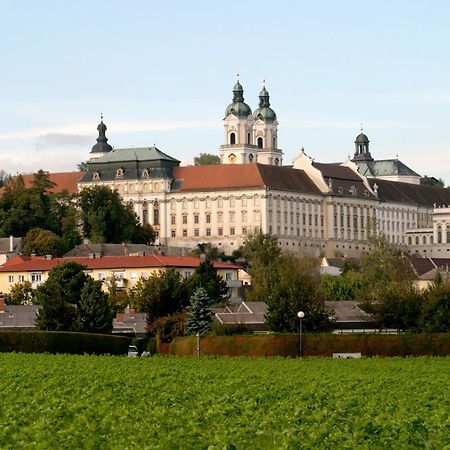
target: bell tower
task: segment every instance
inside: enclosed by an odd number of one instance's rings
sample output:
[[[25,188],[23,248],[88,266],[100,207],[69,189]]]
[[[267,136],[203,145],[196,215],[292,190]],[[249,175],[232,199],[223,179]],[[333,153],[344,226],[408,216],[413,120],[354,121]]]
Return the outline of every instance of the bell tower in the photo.
[[[277,134],[278,128],[278,123],[276,114],[272,108],[270,108],[269,94],[264,85],[259,95],[259,107],[254,111],[253,116],[254,121],[253,130],[253,139],[258,151],[258,162],[265,164],[276,165],[282,165],[282,150],[278,148],[278,138]]]
[[[239,75],[237,81],[233,89],[233,99],[231,104],[226,108],[224,120],[224,144],[220,148],[220,156],[222,164],[239,164],[256,162],[256,147],[253,141],[253,124],[254,122],[251,109],[244,101],[243,88],[239,81]]]

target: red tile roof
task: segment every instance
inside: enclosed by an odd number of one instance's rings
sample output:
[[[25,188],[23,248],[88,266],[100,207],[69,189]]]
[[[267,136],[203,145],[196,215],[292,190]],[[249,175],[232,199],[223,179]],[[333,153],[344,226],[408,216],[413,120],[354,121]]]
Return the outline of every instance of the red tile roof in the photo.
[[[134,268],[157,267],[186,267],[195,268],[202,262],[199,258],[187,256],[173,256],[147,255],[145,256],[116,256],[95,258],[77,257],[73,257],[46,259],[45,257],[28,257],[18,256],[11,259],[0,267],[0,272],[47,271],[58,265],[68,262],[75,262],[85,266],[88,269],[115,269]],[[216,269],[238,269],[242,267],[237,265],[228,263],[215,261],[213,264]]]
[[[176,180],[173,187],[174,191],[184,192],[191,191],[206,191],[234,189],[259,188],[271,187],[277,189],[321,194],[319,190],[303,170],[294,169],[289,167],[276,166],[261,164],[221,164],[218,165],[177,167],[173,169],[174,176]]]
[[[60,172],[58,173],[49,173],[49,179],[56,185],[49,191],[57,193],[67,191],[72,194],[77,193],[77,184],[78,182],[84,174],[84,172]],[[31,188],[34,178],[34,174],[23,174],[24,183],[26,188]],[[4,187],[0,191],[0,196],[4,191]]]

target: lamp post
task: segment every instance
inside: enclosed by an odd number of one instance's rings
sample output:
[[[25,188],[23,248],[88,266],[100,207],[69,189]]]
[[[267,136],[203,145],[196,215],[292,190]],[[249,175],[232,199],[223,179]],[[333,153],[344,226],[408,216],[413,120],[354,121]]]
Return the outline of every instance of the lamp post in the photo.
[[[299,356],[302,357],[303,357],[303,347],[302,324],[305,314],[303,311],[299,311],[297,314],[297,315],[299,319],[299,326],[300,324],[299,331]]]

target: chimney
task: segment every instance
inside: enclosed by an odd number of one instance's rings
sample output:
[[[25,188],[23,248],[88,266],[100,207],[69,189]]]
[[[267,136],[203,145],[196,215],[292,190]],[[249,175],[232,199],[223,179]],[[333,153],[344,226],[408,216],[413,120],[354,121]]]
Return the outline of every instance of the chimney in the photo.
[[[48,260],[52,260],[52,255],[51,254],[47,254],[46,256],[45,254],[45,259]]]
[[[5,313],[5,301],[3,297],[0,297],[0,313]]]
[[[128,312],[129,319],[130,318],[135,318],[136,316],[135,310],[136,309],[130,308]]]
[[[124,320],[124,314],[122,313],[117,313],[116,317],[116,321],[119,322],[123,322]]]
[[[11,235],[9,237],[9,251],[12,253],[14,250],[14,237],[15,236]]]

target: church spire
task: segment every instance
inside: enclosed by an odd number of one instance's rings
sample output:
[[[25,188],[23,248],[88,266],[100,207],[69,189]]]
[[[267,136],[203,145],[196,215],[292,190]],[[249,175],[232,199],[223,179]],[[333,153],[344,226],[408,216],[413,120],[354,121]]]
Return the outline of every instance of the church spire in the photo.
[[[106,132],[107,128],[103,121],[103,113],[101,113],[101,120],[97,128],[98,132],[97,143],[92,147],[91,154],[96,154],[92,157],[99,157],[106,153],[111,151],[113,149],[112,146],[107,143],[108,139],[106,136]]]

